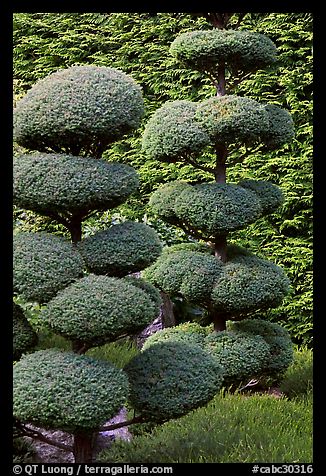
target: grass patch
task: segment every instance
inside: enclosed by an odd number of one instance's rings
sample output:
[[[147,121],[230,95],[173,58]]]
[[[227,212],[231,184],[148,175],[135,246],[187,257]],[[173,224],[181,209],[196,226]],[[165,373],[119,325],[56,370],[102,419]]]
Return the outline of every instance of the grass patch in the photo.
[[[111,362],[119,368],[123,368],[130,360],[132,358],[140,352],[133,342],[126,340],[121,340],[121,341],[109,343],[102,346],[89,349],[85,354],[99,360],[106,360]],[[50,331],[41,331],[39,334],[39,341],[35,350],[38,350],[52,348],[57,348],[69,351],[71,348],[71,343],[63,337],[55,334]]]
[[[238,394],[218,394],[209,405],[177,420],[168,422],[154,429],[151,433],[135,437],[131,442],[116,441],[111,448],[102,452],[98,458],[98,462],[133,463],[189,463],[256,462],[295,463],[312,461],[312,406],[311,395],[303,399],[288,400],[284,398],[280,399],[267,395],[255,395],[248,397]]]

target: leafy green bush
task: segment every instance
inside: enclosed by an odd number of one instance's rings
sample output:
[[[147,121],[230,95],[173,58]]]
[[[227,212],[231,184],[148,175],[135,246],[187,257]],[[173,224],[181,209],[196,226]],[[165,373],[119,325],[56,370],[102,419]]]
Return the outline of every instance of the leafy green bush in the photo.
[[[73,245],[63,238],[45,233],[33,233],[25,232],[14,235],[13,242],[13,291],[28,301],[36,301],[43,303],[48,301],[55,296],[57,292],[82,276],[85,266],[82,258],[78,252],[74,249]]]
[[[289,334],[287,330],[278,324],[258,319],[247,319],[237,322],[228,321],[227,328],[233,331],[242,333],[244,332],[254,336],[258,335],[263,337],[267,344],[269,345],[270,357],[262,371],[267,373],[270,377],[275,376],[279,380],[282,375],[289,367],[293,360],[293,345]]]
[[[244,31],[228,30],[225,34],[216,28],[208,31],[193,31],[184,33],[178,36],[171,44],[170,51],[178,60],[188,67],[201,71],[208,72],[215,72],[219,63],[223,62],[232,73],[255,71],[262,68],[263,69],[272,64],[276,61],[276,46],[267,36],[250,31]]]
[[[230,231],[242,228],[248,224],[253,222],[262,215],[260,201],[255,193],[251,191],[234,184],[225,184],[207,183],[187,187],[176,197],[174,210],[179,220],[185,223],[192,229],[199,230],[206,241],[216,235],[223,235]]]
[[[144,223],[140,223],[127,221],[121,224],[115,225],[104,231],[99,232],[92,236],[83,239],[78,245],[78,249],[83,257],[90,272],[97,274],[103,274],[120,277],[135,272],[139,271],[145,268],[158,258],[162,250],[162,246],[156,232]]]
[[[74,155],[78,155],[82,149],[87,152],[95,155],[99,144],[103,150],[111,143],[119,139],[125,134],[138,127],[143,115],[143,101],[141,89],[130,76],[114,68],[103,67],[93,66],[75,66],[58,71],[39,81],[28,92],[16,105],[14,113],[14,138],[17,143],[27,148],[42,151],[50,149],[57,152],[63,149]]]
[[[194,409],[207,403],[217,392],[221,387],[223,379],[223,371],[217,360],[197,345],[193,344],[167,341],[159,343],[146,349],[130,361],[124,369],[128,375],[130,387],[129,401],[133,408],[147,419],[160,422],[183,415]]]
[[[216,397],[205,407],[199,409],[175,421],[168,422],[154,429],[151,433],[135,437],[131,442],[117,441],[108,449],[103,451],[98,458],[98,462],[125,463],[257,463],[265,462],[273,463],[312,463],[312,399],[290,401],[267,395],[254,395],[248,398],[241,395],[227,393]]]
[[[79,214],[86,215],[89,211],[113,208],[124,202],[128,196],[137,190],[139,183],[136,171],[128,165],[116,163],[108,163],[102,160],[59,154],[43,154],[25,155],[15,158],[14,163],[14,204],[20,207],[50,216],[52,212]],[[33,182],[33,187],[29,186]]]
[[[51,329],[75,342],[81,342],[90,346],[100,345],[110,340],[114,340],[128,333],[133,333],[144,328],[154,320],[157,314],[157,306],[152,300],[147,292],[121,279],[104,276],[88,275],[62,290],[48,304],[42,312],[43,319]]]
[[[294,350],[294,357],[292,365],[289,366],[280,385],[280,389],[288,398],[299,397],[311,393],[313,385],[313,354],[312,350],[305,347]]]
[[[164,253],[159,257],[157,261],[144,271],[142,275],[145,279],[152,283],[160,289],[169,294],[182,294],[189,299],[204,303],[208,301],[213,287],[222,271],[222,263],[213,256],[201,252],[184,250],[176,251],[172,253]]]
[[[13,378],[13,403],[14,417],[23,422],[30,422],[45,428],[55,428],[70,432],[83,431],[97,428],[115,415],[125,402],[128,394],[128,379],[122,370],[116,368],[107,362],[101,361],[67,352],[51,349],[38,351],[32,354],[25,355],[19,362],[14,365]]]
[[[170,341],[175,342],[187,343],[192,344],[203,345],[205,338],[211,330],[207,327],[203,327],[196,323],[192,322],[186,322],[174,327],[165,328],[153,334],[147,338],[142,348],[144,350],[158,343]]]
[[[254,378],[260,375],[261,371],[265,368],[270,359],[270,350],[269,346],[261,336],[257,335],[253,335],[243,332],[234,332],[225,330],[220,332],[211,332],[204,340],[203,348],[216,358],[219,363],[223,368],[224,381],[224,385],[229,386],[233,386],[238,384],[246,379]]]
[[[13,360],[19,360],[22,354],[34,347],[37,343],[37,335],[25,316],[22,308],[18,304],[13,303]]]

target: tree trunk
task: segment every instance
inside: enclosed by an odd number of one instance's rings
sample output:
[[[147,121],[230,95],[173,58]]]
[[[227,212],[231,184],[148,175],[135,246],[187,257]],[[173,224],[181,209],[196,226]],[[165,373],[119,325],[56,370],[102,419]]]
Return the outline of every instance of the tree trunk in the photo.
[[[75,463],[92,463],[93,459],[93,434],[79,432],[75,434],[74,433],[73,452]]]
[[[71,241],[75,244],[80,241],[81,241],[82,235],[82,224],[81,220],[71,220],[70,224],[69,229],[71,236]]]
[[[162,292],[161,291],[162,302],[163,300],[162,307],[162,318],[163,328],[168,327],[172,327],[176,325],[175,317],[174,315],[173,308],[173,304],[170,298],[166,293]]]

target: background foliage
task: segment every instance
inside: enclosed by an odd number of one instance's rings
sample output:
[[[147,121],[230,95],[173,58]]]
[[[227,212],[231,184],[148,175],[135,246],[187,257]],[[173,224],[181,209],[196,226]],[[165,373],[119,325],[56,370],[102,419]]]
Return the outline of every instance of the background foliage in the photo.
[[[92,64],[118,68],[131,75],[143,88],[146,112],[142,125],[133,135],[115,144],[104,156],[107,160],[117,160],[134,166],[140,174],[141,190],[116,210],[97,214],[84,225],[85,235],[107,227],[112,221],[128,219],[145,221],[155,227],[165,243],[172,244],[188,240],[184,234],[147,214],[147,202],[152,191],[165,182],[182,179],[192,181],[205,177],[204,172],[194,171],[190,165],[179,168],[177,164],[166,164],[146,159],[140,148],[144,125],[155,110],[168,100],[183,100],[199,101],[215,95],[211,85],[200,73],[183,68],[168,52],[171,43],[180,32],[211,28],[203,18],[196,18],[184,13],[78,13],[15,13],[14,18],[14,97],[16,102],[38,80],[59,69],[78,64]],[[278,47],[278,63],[268,70],[259,71],[237,86],[236,78],[230,79],[234,85],[233,93],[263,102],[277,105],[289,110],[294,120],[296,134],[293,142],[275,151],[262,153],[258,150],[252,152],[241,163],[236,161],[244,152],[241,148],[230,156],[227,181],[253,179],[270,180],[282,188],[285,198],[284,204],[277,212],[231,235],[240,244],[283,267],[290,278],[292,290],[281,307],[267,312],[267,317],[284,324],[297,342],[312,344],[312,82],[312,15],[308,13],[259,13],[245,15],[240,27],[268,35]],[[28,231],[44,230],[64,234],[60,225],[17,208],[15,214],[15,226]],[[15,146],[15,152],[22,152],[21,148]],[[231,22],[237,22],[237,15]]]

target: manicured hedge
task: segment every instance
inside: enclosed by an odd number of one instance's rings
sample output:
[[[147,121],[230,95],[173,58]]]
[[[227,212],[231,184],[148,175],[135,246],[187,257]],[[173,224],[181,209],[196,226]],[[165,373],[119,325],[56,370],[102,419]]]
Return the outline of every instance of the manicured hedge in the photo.
[[[25,355],[19,362],[14,365],[13,376],[13,403],[14,417],[23,422],[29,422],[45,428],[52,428],[72,432],[92,430],[97,428],[115,415],[124,404],[128,394],[128,380],[124,372],[108,362],[53,349],[48,349]]]
[[[57,292],[82,276],[84,271],[84,263],[82,257],[75,249],[72,244],[63,238],[43,232],[36,233],[28,232],[25,232],[14,235],[13,242],[13,288],[15,292],[27,301],[36,301],[42,303],[47,302],[57,294]]]
[[[139,126],[143,113],[143,101],[141,89],[132,78],[119,69],[90,65],[92,66],[74,66],[60,70],[37,82],[17,104],[14,113],[14,138],[17,143],[27,148],[44,151],[50,148],[55,151],[66,150],[72,151],[81,149],[91,152],[99,143],[104,148]]]

